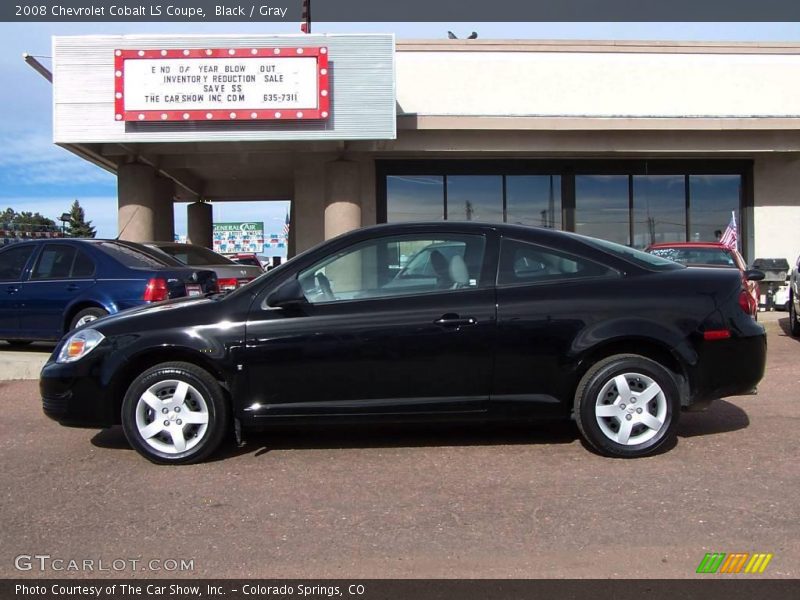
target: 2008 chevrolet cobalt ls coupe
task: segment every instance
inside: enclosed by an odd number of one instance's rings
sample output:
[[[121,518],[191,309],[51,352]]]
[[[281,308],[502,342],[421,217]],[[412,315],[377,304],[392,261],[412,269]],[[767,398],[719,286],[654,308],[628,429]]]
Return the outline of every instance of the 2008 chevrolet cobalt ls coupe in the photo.
[[[633,458],[651,453],[674,438],[681,408],[706,405],[709,400],[749,392],[763,376],[766,354],[765,332],[748,313],[742,278],[738,271],[693,269],[613,243],[561,232],[517,226],[446,222],[376,226],[349,233],[309,250],[244,287],[224,295],[163,303],[96,320],[61,340],[41,374],[41,390],[45,413],[63,424],[93,426],[121,424],[131,445],[149,460],[161,463],[192,463],[208,458],[229,432],[261,428],[273,422],[303,423],[367,420],[415,421],[426,420],[574,419],[586,441],[603,455]]]

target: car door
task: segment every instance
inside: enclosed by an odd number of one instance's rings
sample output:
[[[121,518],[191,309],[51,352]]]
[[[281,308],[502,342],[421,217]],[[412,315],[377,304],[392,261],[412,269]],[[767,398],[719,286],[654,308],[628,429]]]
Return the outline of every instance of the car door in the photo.
[[[491,405],[493,409],[513,412],[517,410],[528,412],[533,408],[539,415],[560,414],[563,410],[560,399],[568,398],[571,388],[570,355],[576,337],[606,304],[610,303],[618,292],[617,284],[620,274],[612,268],[573,254],[526,241],[504,238],[501,247],[497,279],[498,333]]]
[[[36,244],[25,244],[9,247],[0,253],[0,337],[12,339],[19,334],[20,295],[23,278],[28,264],[36,248]]]
[[[22,285],[22,307],[20,313],[20,330],[34,337],[53,339],[59,339],[64,334],[67,308],[94,285],[94,276],[95,266],[92,258],[75,244],[59,243],[46,243],[37,257],[29,278]]]
[[[443,231],[382,237],[361,242],[292,273],[302,286],[308,303],[295,308],[269,308],[263,298],[255,303],[247,324],[247,376],[256,414],[270,415],[315,414],[383,414],[485,411],[491,381],[493,345],[496,327],[493,273],[496,261],[493,241],[488,232],[464,234]],[[438,272],[410,283],[399,278],[404,263],[418,251],[447,243],[451,258],[440,264]]]

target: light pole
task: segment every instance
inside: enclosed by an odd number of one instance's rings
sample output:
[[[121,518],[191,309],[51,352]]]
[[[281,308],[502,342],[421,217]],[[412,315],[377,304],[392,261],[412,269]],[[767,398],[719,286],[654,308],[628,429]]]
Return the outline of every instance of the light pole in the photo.
[[[59,222],[60,220],[62,224],[62,236],[66,236],[66,223],[70,221],[70,213],[69,213],[64,212],[59,218]]]

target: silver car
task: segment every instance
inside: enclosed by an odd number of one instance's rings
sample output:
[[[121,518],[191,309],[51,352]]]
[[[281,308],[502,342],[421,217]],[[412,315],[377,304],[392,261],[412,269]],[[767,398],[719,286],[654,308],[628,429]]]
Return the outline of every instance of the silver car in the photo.
[[[796,337],[800,337],[800,257],[798,257],[791,271],[789,279],[789,297],[788,301],[790,317],[789,317],[791,334]]]
[[[261,267],[238,264],[224,256],[198,245],[166,242],[150,242],[145,244],[156,251],[167,254],[182,263],[191,266],[201,266],[216,272],[220,291],[232,290],[246,284],[262,274],[264,271]]]

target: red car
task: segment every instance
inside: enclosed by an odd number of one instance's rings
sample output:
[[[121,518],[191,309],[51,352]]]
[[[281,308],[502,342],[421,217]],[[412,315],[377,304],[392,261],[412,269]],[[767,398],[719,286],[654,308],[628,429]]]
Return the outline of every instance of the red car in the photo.
[[[737,268],[742,275],[743,284],[747,292],[740,301],[743,307],[747,304],[747,311],[756,319],[759,303],[760,291],[757,280],[748,275],[749,271],[741,254],[719,242],[671,242],[667,243],[652,244],[646,248],[646,252],[675,261],[690,267]]]

